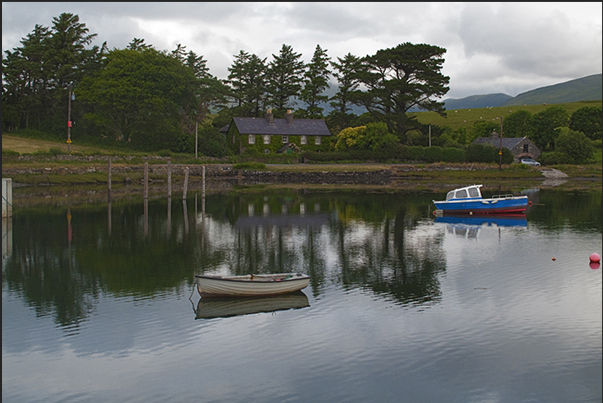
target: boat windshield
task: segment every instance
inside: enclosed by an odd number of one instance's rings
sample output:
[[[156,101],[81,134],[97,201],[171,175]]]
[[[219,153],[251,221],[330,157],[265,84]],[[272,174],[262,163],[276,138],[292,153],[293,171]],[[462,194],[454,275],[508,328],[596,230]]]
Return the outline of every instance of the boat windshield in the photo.
[[[480,198],[481,196],[478,188],[476,187],[471,187],[469,188],[465,188],[451,191],[447,193],[446,200],[456,199],[473,198]]]
[[[477,187],[473,187],[468,189],[469,193],[469,197],[475,198],[479,198],[480,196],[479,190]]]

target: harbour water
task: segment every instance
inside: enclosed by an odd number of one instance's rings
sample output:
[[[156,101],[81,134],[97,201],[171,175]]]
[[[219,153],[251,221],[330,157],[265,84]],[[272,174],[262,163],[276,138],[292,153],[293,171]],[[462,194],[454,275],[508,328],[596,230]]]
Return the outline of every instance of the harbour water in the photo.
[[[186,200],[161,198],[39,203],[13,209],[13,217],[3,222],[2,308],[2,402],[394,402],[601,402],[602,394],[602,269],[589,261],[589,255],[602,249],[601,191],[560,191],[553,189],[511,189],[512,193],[526,193],[533,203],[523,217],[454,219],[434,218],[432,200],[444,199],[446,191],[266,188],[253,187],[205,195],[191,191]],[[299,293],[279,298],[242,301],[213,301],[201,299],[194,287],[194,274],[240,274],[302,271],[311,276],[310,285]]]

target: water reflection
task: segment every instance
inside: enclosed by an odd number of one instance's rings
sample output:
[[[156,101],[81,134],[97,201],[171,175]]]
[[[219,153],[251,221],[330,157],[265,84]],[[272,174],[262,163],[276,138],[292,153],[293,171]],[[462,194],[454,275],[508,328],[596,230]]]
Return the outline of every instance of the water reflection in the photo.
[[[473,239],[477,239],[480,231],[482,227],[510,227],[527,228],[527,217],[523,214],[515,215],[493,216],[462,216],[448,215],[436,217],[434,223],[445,224],[448,233],[457,235],[463,238]]]
[[[213,318],[238,316],[259,313],[270,313],[284,310],[305,308],[310,306],[308,298],[301,290],[290,294],[266,297],[250,298],[201,298],[198,302],[195,311],[196,319],[208,319]]]
[[[190,286],[196,273],[231,275],[300,271],[310,275],[312,296],[319,297],[329,285],[336,284],[346,289],[362,289],[400,304],[421,305],[441,301],[440,274],[447,270],[443,244],[445,233],[434,228],[429,209],[432,200],[442,196],[427,192],[371,193],[365,192],[290,190],[274,190],[241,191],[203,196],[199,207],[197,193],[179,203],[172,203],[171,198],[135,202],[115,200],[100,204],[60,207],[49,206],[15,210],[12,220],[12,255],[3,260],[3,285],[21,294],[38,315],[52,314],[60,326],[73,326],[90,316],[100,295],[129,296],[152,298]],[[581,230],[600,231],[601,211],[600,194],[549,195],[541,193],[539,207],[527,213],[531,223],[544,227],[558,224],[554,212],[563,210],[563,223],[580,224]],[[486,218],[480,217],[439,217],[435,224],[445,223],[454,232],[475,239],[480,228],[489,226],[526,228],[527,217]]]

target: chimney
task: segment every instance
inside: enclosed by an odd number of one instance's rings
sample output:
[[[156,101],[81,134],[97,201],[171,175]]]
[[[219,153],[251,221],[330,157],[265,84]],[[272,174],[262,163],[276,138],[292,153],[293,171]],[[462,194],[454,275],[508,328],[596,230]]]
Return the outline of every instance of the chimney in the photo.
[[[266,114],[265,117],[269,124],[275,123],[274,122],[274,117],[272,111],[272,109],[268,109]]]
[[[499,138],[499,134],[495,131],[493,131],[490,136],[492,138]]]
[[[293,122],[293,114],[291,109],[287,110],[287,114],[285,116],[286,121],[290,124],[294,123]]]

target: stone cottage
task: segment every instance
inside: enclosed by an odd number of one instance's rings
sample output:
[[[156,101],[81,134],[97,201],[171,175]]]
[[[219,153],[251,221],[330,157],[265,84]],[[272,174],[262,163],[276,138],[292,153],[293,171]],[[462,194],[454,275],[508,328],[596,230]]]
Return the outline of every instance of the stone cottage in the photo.
[[[527,157],[537,159],[541,152],[539,148],[529,139],[527,137],[515,138],[506,138],[502,137],[502,147],[509,149],[514,156],[514,162],[518,163],[522,158]],[[488,144],[498,148],[501,146],[501,140],[499,134],[494,132],[488,137],[479,137],[473,141],[473,144]]]

